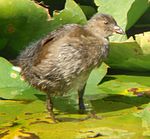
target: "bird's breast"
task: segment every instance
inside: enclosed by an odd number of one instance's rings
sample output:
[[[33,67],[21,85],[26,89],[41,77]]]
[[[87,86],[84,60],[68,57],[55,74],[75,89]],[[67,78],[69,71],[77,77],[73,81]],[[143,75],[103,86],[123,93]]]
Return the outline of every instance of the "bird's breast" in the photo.
[[[105,46],[101,47],[102,58],[104,59],[107,58],[109,50],[109,49],[108,45],[103,45]]]

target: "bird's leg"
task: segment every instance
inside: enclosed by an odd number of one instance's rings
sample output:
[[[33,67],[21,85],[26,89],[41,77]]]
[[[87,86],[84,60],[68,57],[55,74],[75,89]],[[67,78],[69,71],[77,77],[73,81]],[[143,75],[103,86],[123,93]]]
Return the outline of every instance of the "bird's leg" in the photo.
[[[53,122],[57,123],[56,122],[55,116],[53,110],[53,105],[51,97],[49,93],[47,93],[47,97],[46,101],[47,105],[47,109],[50,115],[50,116],[53,121]]]
[[[81,90],[78,90],[79,104],[79,112],[80,114],[84,114],[86,110],[84,103],[83,96],[85,91],[86,83]],[[101,119],[101,117],[98,117],[95,112],[92,108],[91,104],[92,103],[88,102],[88,106],[87,110],[88,116],[85,118],[81,120],[85,120],[91,118],[97,119]]]
[[[79,106],[79,113],[81,114],[85,113],[85,107],[83,97],[86,85],[86,83],[81,90],[78,90],[78,94]]]

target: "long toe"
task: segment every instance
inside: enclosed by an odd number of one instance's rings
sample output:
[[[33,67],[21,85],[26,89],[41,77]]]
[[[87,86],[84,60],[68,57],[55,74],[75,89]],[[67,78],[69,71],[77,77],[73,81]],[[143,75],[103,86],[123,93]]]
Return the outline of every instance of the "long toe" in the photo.
[[[46,119],[48,119],[52,122],[49,123],[59,123],[60,121],[60,120],[56,118],[51,116],[52,115],[47,116]]]
[[[94,112],[89,112],[87,116],[85,118],[79,119],[82,121],[90,119],[94,119],[101,120],[103,118],[101,116],[97,116]]]
[[[102,116],[97,116],[95,112],[90,112],[89,114],[88,112],[87,118],[97,119],[100,120],[102,119]]]
[[[86,114],[87,113],[85,109],[79,109],[78,113],[81,114]]]

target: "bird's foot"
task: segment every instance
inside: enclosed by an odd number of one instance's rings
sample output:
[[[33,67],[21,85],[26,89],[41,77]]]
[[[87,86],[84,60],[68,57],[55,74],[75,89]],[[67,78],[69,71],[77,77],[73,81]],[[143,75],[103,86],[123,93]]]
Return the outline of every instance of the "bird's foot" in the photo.
[[[78,112],[80,114],[86,114],[87,113],[84,107],[83,109],[80,108]]]
[[[91,119],[89,118],[101,120],[103,118],[101,116],[97,116],[95,112],[89,112],[87,116],[87,119]]]
[[[54,123],[58,123],[60,121],[54,117],[51,117],[51,118],[53,122]]]
[[[81,119],[81,121],[87,120],[90,119],[94,119],[101,120],[103,118],[101,116],[97,116],[95,112],[89,112],[87,116],[86,117]]]
[[[50,116],[49,114],[47,118],[51,120],[52,122],[52,123],[56,124],[56,123],[60,122],[60,120],[56,118],[55,118],[54,114],[53,117],[50,113]]]
[[[59,121],[55,116],[55,115],[52,109],[48,109],[48,117],[47,118],[52,120],[53,123],[58,123]]]

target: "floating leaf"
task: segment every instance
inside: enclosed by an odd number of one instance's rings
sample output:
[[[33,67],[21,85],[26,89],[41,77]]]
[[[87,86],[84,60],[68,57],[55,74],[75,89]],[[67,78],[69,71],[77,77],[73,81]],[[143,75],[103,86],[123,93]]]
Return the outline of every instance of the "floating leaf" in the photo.
[[[119,26],[121,26],[123,30],[127,30],[133,26],[136,22],[143,14],[148,9],[149,5],[148,0],[120,0],[111,0],[107,1],[103,0],[95,0],[95,3],[99,6],[98,11],[102,13],[104,13],[112,15],[116,20]],[[120,35],[116,34],[111,37],[111,41],[114,42],[122,41],[127,40],[127,39],[126,35]],[[140,9],[138,8],[139,6],[140,8]],[[113,4],[116,3],[118,4]]]
[[[149,63],[150,55],[150,32],[144,32],[146,33],[136,35],[134,41],[133,38],[130,38],[126,41],[119,43],[121,42],[112,42],[110,45],[110,53],[107,62],[106,62],[111,68],[116,69],[121,69],[135,71],[149,71],[150,69],[150,61]],[[125,55],[124,53],[125,51]]]
[[[142,126],[147,130],[143,132],[143,135],[146,136],[150,137],[150,102],[144,110],[141,111],[143,112],[140,112],[137,116],[141,118],[142,120]]]
[[[108,66],[104,64],[100,68],[93,71],[90,76],[87,85],[85,95],[85,101],[88,99],[97,115],[102,117],[102,120],[91,119],[83,120],[88,114],[80,115],[78,113],[76,98],[68,96],[55,97],[53,98],[55,115],[61,122],[57,124],[52,124],[52,120],[48,116],[45,106],[45,94],[42,93],[32,88],[25,82],[21,78],[19,74],[19,69],[10,64],[9,62],[2,58],[0,58],[0,134],[0,138],[4,139],[13,138],[33,138],[37,139],[40,138],[44,139],[49,138],[55,139],[62,138],[60,139],[91,138],[104,138],[109,139],[116,138],[121,139],[125,138],[139,139],[137,138],[147,139],[149,136],[149,105],[146,104],[150,101],[149,95],[150,89],[150,77],[146,74],[142,75],[138,74],[130,75],[131,74],[106,75]],[[86,23],[86,19],[80,7],[72,0],[67,0],[64,10],[56,12],[53,19],[47,22],[48,15],[44,8],[36,4],[32,1],[26,0],[12,2],[13,0],[8,1],[10,11],[1,12],[0,16],[6,14],[9,20],[12,21],[11,14],[15,14],[17,20],[14,20],[7,25],[7,29],[6,30],[0,22],[1,30],[5,34],[0,41],[0,49],[2,53],[14,50],[13,54],[20,50],[21,48],[26,47],[29,42],[36,39],[62,25],[68,23],[77,23],[82,24]],[[143,37],[143,34],[136,36],[136,41],[131,38],[127,41],[123,41],[123,43],[117,43],[120,38],[116,38],[117,42],[112,42],[111,47],[110,56],[113,60],[108,64],[112,67],[129,69],[133,70],[140,66],[140,70],[149,70],[148,62],[149,54],[149,33],[145,33]],[[125,12],[124,14],[120,13],[118,17],[119,24],[122,25],[123,21],[121,17],[126,20],[128,18],[127,13],[136,15],[131,22],[125,21],[125,26],[121,26],[127,29],[138,19],[140,15],[147,8],[146,0],[142,1],[138,0],[123,3],[122,11],[117,12]],[[28,28],[29,24],[22,26],[22,21],[26,21],[26,17],[29,21],[35,20],[30,24],[32,28]],[[135,14],[137,5],[142,3],[144,3],[138,13]],[[103,7],[103,3],[108,3],[110,1],[100,0],[96,3]],[[16,37],[21,32],[21,37],[26,39],[26,41],[22,41]],[[132,62],[126,65],[126,59],[134,58]],[[38,26],[38,33],[33,34],[33,30]],[[112,12],[116,12],[114,8],[116,5],[112,4]],[[40,12],[37,17],[32,15],[38,11]],[[15,11],[12,5],[15,7],[19,7],[19,11]],[[144,60],[145,64],[140,64],[139,60]],[[27,29],[27,33],[25,30],[25,38],[22,34],[25,29]],[[38,24],[34,24],[36,20],[40,20]],[[111,65],[114,61],[118,64]],[[118,4],[123,2],[117,0]],[[7,47],[12,44],[14,47]],[[31,15],[28,14],[31,9]],[[73,93],[68,95],[74,96]],[[5,4],[2,0],[3,3],[0,7]],[[120,10],[117,6],[116,10]],[[3,29],[4,29],[8,32],[4,32]],[[25,19],[21,16],[24,15]],[[16,35],[17,31],[20,32]],[[27,39],[31,36],[30,40]],[[116,1],[112,0],[112,1],[116,3]],[[111,5],[105,5],[109,7]],[[125,17],[121,16],[125,14]],[[31,37],[34,34],[35,36]]]
[[[0,97],[4,99],[22,99],[33,100],[37,98],[35,95],[36,94],[41,94],[41,93],[29,86],[29,84],[24,81],[23,80],[19,74],[19,73],[16,69],[16,67],[15,67],[6,60],[4,58],[0,58],[0,83],[1,81],[0,88]]]
[[[35,39],[39,38],[40,35],[45,32],[49,25],[50,16],[48,14],[48,10],[39,5],[34,3],[33,1],[27,0],[21,0],[23,1],[17,0],[8,0],[10,1],[1,0],[0,3],[0,30],[1,28],[0,35],[2,40],[5,40],[3,41],[4,42],[0,41],[1,55],[4,55],[8,57],[8,55],[5,54],[9,52],[9,56],[14,55],[20,51],[20,49],[24,48],[30,42],[34,40]]]
[[[93,128],[85,129],[81,131],[80,132],[80,133],[77,138],[78,139],[94,138],[98,138],[109,139],[117,139],[115,138],[120,139],[132,138],[133,137],[135,133],[127,131],[128,130],[114,129],[113,129],[105,127],[101,127],[99,128]]]
[[[53,21],[51,22],[51,26],[54,28],[52,29],[57,28],[58,28],[58,26],[71,23],[85,24],[86,22],[86,18],[83,12],[79,6],[72,0],[66,0],[65,9],[57,13],[56,16],[54,13]],[[77,12],[74,12],[75,11]]]
[[[125,29],[127,30],[132,26],[135,24],[135,23],[148,8],[149,6],[148,0],[120,0],[111,0],[107,1],[103,0],[95,0],[95,3],[99,6],[98,11],[100,12],[109,14],[113,16],[121,27],[125,30]],[[139,6],[140,8],[140,9],[138,8]],[[116,3],[118,4],[113,4]]]
[[[45,8],[30,0],[8,0],[10,1],[1,0],[0,3],[0,30],[1,28],[0,34],[1,38],[0,45],[0,52],[1,56],[6,56],[4,57],[10,58],[15,57],[20,51],[21,50],[26,47],[32,42],[33,42],[42,37],[42,36],[64,24],[69,23],[78,23],[82,24],[86,22],[86,18],[80,7],[72,0],[67,0],[66,2],[65,9],[60,12],[59,14],[54,16],[52,19],[48,13],[48,9]]]
[[[99,91],[98,92],[98,88],[99,90],[98,85],[107,73],[108,65],[107,66],[104,62],[100,67],[101,68],[98,68],[92,71],[92,73],[91,73],[86,86],[86,91],[85,89],[86,94],[91,95],[96,95]]]

